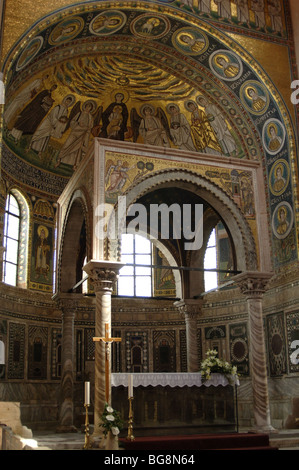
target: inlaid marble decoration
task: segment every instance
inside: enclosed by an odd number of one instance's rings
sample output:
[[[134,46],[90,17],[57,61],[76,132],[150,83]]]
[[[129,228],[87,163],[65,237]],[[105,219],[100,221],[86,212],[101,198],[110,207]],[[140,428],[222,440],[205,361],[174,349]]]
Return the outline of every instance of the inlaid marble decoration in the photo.
[[[292,372],[299,372],[298,354],[295,358],[291,355],[298,349],[299,333],[299,312],[293,312],[286,315],[287,339],[287,344],[288,364],[289,370],[292,374]]]
[[[248,376],[250,373],[249,348],[248,341],[248,327],[247,323],[240,323],[236,324],[233,324],[229,326],[230,356],[232,364],[236,366],[239,374],[242,376]]]
[[[8,362],[7,379],[25,379],[25,325],[17,323],[9,322],[9,337]]]
[[[283,4],[280,0],[243,2],[224,0],[213,2],[190,0],[179,4],[175,2],[139,2],[135,9],[128,3],[106,6],[105,2],[86,2],[76,11],[66,8],[37,23],[5,63],[7,98],[4,111],[4,144],[3,167],[8,171],[16,159],[21,162],[16,167],[18,180],[33,183],[29,169],[40,172],[42,181],[46,188],[57,194],[85,157],[97,137],[216,155],[225,161],[228,157],[262,161],[269,184],[268,202],[270,220],[275,219],[277,207],[282,202],[296,214],[296,204],[293,199],[293,181],[291,168],[296,158],[294,144],[294,131],[287,108],[278,89],[258,62],[227,33],[233,27],[252,32],[265,40],[274,35],[282,40],[286,33]],[[295,222],[282,240],[272,223],[273,264],[275,269],[297,260],[298,242]],[[278,160],[285,162],[282,167],[285,184],[278,190],[273,187]],[[214,21],[222,23],[221,31],[214,26]]]
[[[154,372],[176,372],[176,339],[174,330],[164,331],[159,330],[153,332],[153,348]]]
[[[62,332],[60,328],[52,328],[51,333],[51,379],[58,380],[60,380],[62,371]]]
[[[268,342],[269,366],[270,376],[280,376],[287,372],[286,344],[285,332],[284,317],[283,313],[272,315],[268,315],[266,318],[266,323]]]
[[[226,336],[226,330],[225,325],[222,325],[218,326],[213,326],[205,328],[205,339],[207,340],[211,340],[216,338],[218,339],[227,337]]]
[[[125,360],[126,368],[126,372],[149,372],[148,339],[148,332],[143,332],[138,330],[136,331],[126,332],[125,341],[125,353],[126,355]]]
[[[180,372],[187,372],[188,368],[187,363],[187,350],[186,335],[186,331],[185,329],[179,331],[180,345]]]
[[[47,361],[48,339],[48,328],[44,327],[36,326],[29,326],[28,329],[28,378],[32,380],[47,379]]]
[[[122,372],[122,356],[121,352],[122,352],[121,342],[112,342],[111,355],[112,364],[111,362],[111,368],[113,372]],[[121,337],[121,330],[113,329],[112,332],[112,337],[122,338]]]
[[[2,360],[4,356],[4,363],[1,363],[0,366],[0,380],[3,379],[5,379],[6,367],[5,363],[7,362],[5,356],[6,352],[7,336],[7,321],[5,320],[0,320],[0,341],[3,343],[1,344],[2,350],[2,355],[3,353]]]
[[[95,344],[93,340],[94,335],[95,337],[95,332],[94,328],[85,328],[84,331],[84,344],[85,346],[84,351],[84,355],[85,361],[94,361],[95,357]]]

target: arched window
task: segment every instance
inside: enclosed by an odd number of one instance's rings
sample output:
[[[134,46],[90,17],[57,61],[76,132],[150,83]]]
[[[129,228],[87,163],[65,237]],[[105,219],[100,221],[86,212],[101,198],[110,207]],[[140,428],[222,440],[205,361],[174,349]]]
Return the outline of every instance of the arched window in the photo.
[[[11,194],[9,194],[6,203],[5,214],[4,237],[4,244],[5,250],[4,254],[3,277],[3,281],[8,284],[16,286],[17,284],[18,263],[19,255],[20,229],[20,221],[21,217],[19,204],[16,198]]]
[[[152,262],[152,243],[147,239],[137,234],[122,234],[121,252],[122,254],[121,261],[127,264],[119,271],[118,286],[118,295],[131,296],[141,296],[148,297],[152,296],[152,270],[151,266]]]
[[[88,277],[82,268],[82,293],[84,294],[88,294]],[[87,256],[85,256],[83,263],[83,268],[87,263]]]
[[[13,192],[9,193],[6,201],[4,227],[4,249],[5,247],[3,258],[3,282],[15,286],[26,287],[26,275],[28,228],[29,210],[25,200],[17,190]]]
[[[209,270],[217,269],[217,258],[216,235],[216,229],[214,228],[211,233],[208,243],[204,259],[204,269]],[[210,290],[214,289],[218,287],[218,276],[216,271],[205,271],[204,279],[205,285],[205,290],[206,292]]]

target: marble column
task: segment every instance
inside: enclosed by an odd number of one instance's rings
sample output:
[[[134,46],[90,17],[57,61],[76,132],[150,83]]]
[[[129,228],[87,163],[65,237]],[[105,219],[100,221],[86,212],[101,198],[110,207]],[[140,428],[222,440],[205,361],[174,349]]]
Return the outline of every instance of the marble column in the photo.
[[[265,345],[263,315],[262,299],[267,287],[267,285],[272,275],[268,273],[252,272],[246,272],[234,277],[234,280],[247,299],[250,337],[250,364],[252,381],[253,403],[253,407],[256,430],[262,432],[269,432],[274,430],[271,424],[268,389],[266,352]]]
[[[119,270],[124,265],[120,263],[109,261],[101,261],[91,260],[83,268],[88,275],[94,287],[96,297],[95,320],[95,337],[105,337],[105,324],[109,325],[108,333],[111,338],[111,297],[115,283],[117,279]],[[95,386],[94,409],[94,428],[93,437],[103,437],[103,432],[101,425],[101,418],[105,405],[105,344],[101,342],[95,342]],[[107,384],[109,389],[109,404],[111,404],[111,361],[109,361],[109,383]]]
[[[2,206],[2,204],[0,204],[0,282],[2,281],[3,275],[3,261],[4,257],[5,249],[3,245],[4,239],[4,230],[5,210],[5,206]],[[5,200],[4,203],[5,205]]]
[[[74,323],[77,304],[77,294],[59,294],[53,297],[58,303],[58,305],[62,311],[62,364],[61,387],[62,403],[60,409],[60,423],[56,431],[59,432],[78,432],[74,424],[74,404],[73,400],[74,380],[74,352],[75,348],[74,339]]]
[[[2,281],[3,277],[3,264],[5,249],[5,247],[1,246],[0,247],[0,282]]]
[[[187,355],[187,364],[188,372],[199,372],[199,362],[197,340],[197,323],[198,317],[200,313],[202,304],[202,300],[194,299],[186,299],[173,303],[180,311],[184,315],[186,324],[186,333]]]

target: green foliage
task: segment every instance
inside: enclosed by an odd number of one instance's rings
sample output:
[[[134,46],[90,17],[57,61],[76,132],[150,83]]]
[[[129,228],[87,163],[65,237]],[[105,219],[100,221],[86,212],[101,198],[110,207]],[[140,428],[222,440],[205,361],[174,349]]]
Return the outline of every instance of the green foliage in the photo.
[[[115,410],[107,403],[105,405],[104,411],[101,418],[102,420],[101,427],[103,427],[104,431],[103,431],[105,436],[108,436],[107,435],[110,430],[114,436],[118,435],[120,431],[123,427],[123,420],[122,420],[119,412]]]
[[[201,363],[201,370],[200,370],[203,380],[209,380],[211,376],[211,373],[219,373],[225,375],[228,379],[237,375],[237,367],[233,366],[229,363],[218,358],[218,352],[215,350],[208,350],[206,353],[207,358]]]

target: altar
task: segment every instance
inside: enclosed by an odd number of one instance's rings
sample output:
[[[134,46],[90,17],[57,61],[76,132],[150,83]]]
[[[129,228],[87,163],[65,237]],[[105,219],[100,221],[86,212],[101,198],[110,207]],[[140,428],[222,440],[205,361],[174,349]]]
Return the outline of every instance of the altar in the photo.
[[[111,377],[112,395],[112,406],[120,412],[124,420],[128,420],[128,394],[127,389],[129,381],[133,380],[133,404],[134,420],[133,424],[136,434],[145,436],[152,434],[159,435],[175,433],[179,430],[185,433],[227,431],[238,431],[237,394],[238,378],[232,377],[228,380],[223,374],[212,374],[211,380],[203,381],[200,373],[112,373]]]

